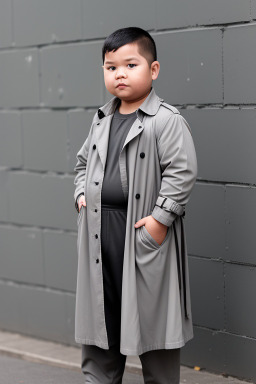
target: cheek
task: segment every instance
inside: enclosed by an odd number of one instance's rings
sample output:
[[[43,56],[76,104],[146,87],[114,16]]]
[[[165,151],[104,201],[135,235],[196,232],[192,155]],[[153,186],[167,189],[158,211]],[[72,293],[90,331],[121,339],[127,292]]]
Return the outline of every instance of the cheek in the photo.
[[[110,85],[113,84],[114,79],[114,75],[110,73],[107,73],[105,76],[105,82]]]
[[[139,85],[140,84],[144,84],[150,81],[150,75],[151,74],[145,73],[145,71],[138,71],[133,77],[135,82]]]
[[[111,77],[107,75],[104,76],[105,85],[109,87],[111,86],[112,82],[111,81]]]
[[[133,82],[136,87],[139,88],[143,87],[144,86],[149,82],[149,78],[148,77],[144,77],[139,75],[138,76],[137,75],[135,79],[134,77],[134,82]]]

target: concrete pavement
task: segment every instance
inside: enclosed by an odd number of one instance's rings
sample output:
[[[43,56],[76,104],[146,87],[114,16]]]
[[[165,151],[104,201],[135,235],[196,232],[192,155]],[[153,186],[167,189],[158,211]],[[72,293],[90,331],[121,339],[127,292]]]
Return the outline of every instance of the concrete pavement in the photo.
[[[31,362],[26,360],[11,356],[6,356],[0,353],[0,384],[16,384],[20,383],[27,384],[83,384],[85,383],[83,372],[61,367],[51,366],[46,363]],[[143,379],[141,375],[132,373],[125,371],[122,382],[124,384],[143,384]]]
[[[57,367],[60,367],[81,372],[80,362],[81,358],[81,347],[77,348],[48,341],[37,339],[16,333],[0,331],[0,354],[9,356],[10,357],[23,359],[32,362],[37,362]],[[181,379],[180,383],[193,384],[248,384],[248,382],[242,381],[235,378],[212,374],[205,371],[197,371],[191,368],[181,366]],[[138,375],[138,382],[143,383],[140,359],[136,356],[128,356],[126,362],[126,372],[127,374]],[[124,383],[129,382],[129,378],[126,374],[124,378]],[[134,380],[130,379],[132,384]]]

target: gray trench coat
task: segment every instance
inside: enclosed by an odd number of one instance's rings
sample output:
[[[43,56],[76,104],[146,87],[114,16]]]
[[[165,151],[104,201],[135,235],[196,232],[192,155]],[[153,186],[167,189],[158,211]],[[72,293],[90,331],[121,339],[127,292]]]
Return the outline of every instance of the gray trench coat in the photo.
[[[153,87],[149,95],[137,110],[137,118],[130,129],[120,153],[119,162],[122,188],[128,203],[123,267],[120,352],[125,355],[139,355],[150,350],[180,348],[193,336],[186,241],[184,223],[184,210],[197,176],[197,159],[189,125],[176,108],[166,103],[156,95]],[[111,120],[119,99],[114,96],[110,101],[100,108],[94,116],[88,137],[77,154],[77,163],[74,169],[77,174],[74,181],[76,186],[74,196],[76,209],[78,195],[84,192],[87,205],[82,207],[77,218],[78,232],[77,241],[78,263],[75,320],[75,339],[77,343],[95,345],[109,350],[105,321],[102,265],[101,260],[101,191],[107,154],[108,142]],[[134,225],[138,220],[151,214],[158,221],[168,226],[165,240],[159,245],[144,226],[135,229]]]

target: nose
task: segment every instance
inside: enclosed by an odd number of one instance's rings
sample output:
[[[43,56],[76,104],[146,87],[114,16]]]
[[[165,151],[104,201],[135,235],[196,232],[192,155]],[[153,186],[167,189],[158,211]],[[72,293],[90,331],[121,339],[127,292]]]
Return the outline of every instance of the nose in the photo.
[[[122,78],[126,78],[127,76],[125,70],[122,68],[118,68],[116,72],[116,79]]]

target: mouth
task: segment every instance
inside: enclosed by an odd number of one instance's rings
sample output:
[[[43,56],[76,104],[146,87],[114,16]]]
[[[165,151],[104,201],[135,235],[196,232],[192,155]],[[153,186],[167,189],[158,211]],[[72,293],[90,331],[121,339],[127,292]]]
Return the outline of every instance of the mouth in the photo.
[[[117,88],[120,87],[126,87],[127,85],[123,83],[119,83],[117,86]]]

